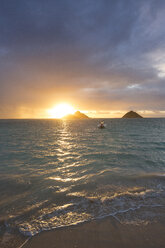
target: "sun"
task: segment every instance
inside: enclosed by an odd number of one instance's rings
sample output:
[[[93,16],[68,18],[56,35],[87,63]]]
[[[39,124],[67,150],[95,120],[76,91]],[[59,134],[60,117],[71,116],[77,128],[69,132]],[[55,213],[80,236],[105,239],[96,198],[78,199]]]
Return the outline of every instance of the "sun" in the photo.
[[[57,105],[51,109],[48,110],[48,113],[51,118],[61,118],[69,114],[74,114],[76,110],[69,104],[67,103],[62,103]]]

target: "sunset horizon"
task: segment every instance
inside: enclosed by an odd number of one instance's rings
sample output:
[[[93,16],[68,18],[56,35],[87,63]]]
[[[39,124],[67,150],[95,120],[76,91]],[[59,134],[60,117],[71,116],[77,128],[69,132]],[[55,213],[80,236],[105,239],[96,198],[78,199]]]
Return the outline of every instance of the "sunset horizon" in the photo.
[[[27,108],[22,108],[22,111],[20,111],[20,114],[14,115],[15,116],[11,115],[10,116],[3,114],[0,119],[61,119],[68,114],[71,114],[77,111],[79,111],[82,113],[86,114],[88,117],[97,119],[102,118],[106,119],[113,118],[121,118],[123,115],[132,110],[139,113],[140,114],[144,116],[142,117],[149,118],[165,118],[165,111],[137,110],[130,108],[129,109],[120,111],[120,110],[113,111],[109,110],[83,110],[76,108],[74,108],[74,112],[69,112],[65,114],[60,117],[56,116],[56,114],[53,115],[51,112],[52,109],[57,108],[55,107],[59,105],[64,103],[59,103],[56,105],[52,105],[52,108],[45,109],[41,110],[31,110],[29,114],[29,111],[25,109]],[[68,103],[67,103],[68,105],[72,106],[74,106]]]
[[[164,20],[164,3],[159,0],[157,4],[140,1],[134,1],[126,3],[118,0],[105,3],[98,0],[97,4],[92,0],[79,3],[71,0],[69,4],[66,0],[46,3],[35,0],[23,1],[16,4],[3,0],[1,6],[1,14],[0,65],[0,119],[17,118],[49,118],[47,111],[63,101],[81,111],[85,111],[89,116],[99,118],[117,118],[125,112],[132,110],[143,113],[145,117],[165,117],[165,96],[164,81],[165,77],[164,54],[164,49],[165,32],[162,24]]]

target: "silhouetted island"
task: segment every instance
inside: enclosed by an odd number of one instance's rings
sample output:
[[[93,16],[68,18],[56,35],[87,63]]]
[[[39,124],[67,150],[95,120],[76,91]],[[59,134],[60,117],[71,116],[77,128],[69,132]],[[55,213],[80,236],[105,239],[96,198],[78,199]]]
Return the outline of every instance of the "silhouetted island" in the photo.
[[[79,111],[77,111],[73,114],[70,114],[65,116],[64,119],[89,119],[89,117],[88,116],[84,114]]]
[[[141,116],[137,113],[133,111],[129,111],[131,112],[127,112],[122,118],[144,118]]]

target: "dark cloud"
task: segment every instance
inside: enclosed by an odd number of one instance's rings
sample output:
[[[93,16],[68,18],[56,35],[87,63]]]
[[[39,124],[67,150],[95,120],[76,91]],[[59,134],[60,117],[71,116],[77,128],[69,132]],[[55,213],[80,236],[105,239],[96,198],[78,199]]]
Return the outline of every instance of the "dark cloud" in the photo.
[[[165,2],[161,0],[138,0],[86,0],[82,1],[76,0],[19,0],[15,1],[1,0],[0,9],[0,105],[10,113],[9,108],[13,106],[27,106],[36,108],[41,105],[46,107],[54,102],[66,99],[73,102],[82,108],[105,109],[128,109],[132,106],[137,109],[144,109],[163,110],[165,105],[165,58],[164,54],[165,50],[165,31],[164,27],[165,15]]]

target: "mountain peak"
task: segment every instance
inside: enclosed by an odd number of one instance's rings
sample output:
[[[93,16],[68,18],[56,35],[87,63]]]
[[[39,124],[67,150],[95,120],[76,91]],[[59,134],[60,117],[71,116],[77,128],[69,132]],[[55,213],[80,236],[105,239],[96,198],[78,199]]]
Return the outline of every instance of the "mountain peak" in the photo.
[[[137,113],[133,111],[130,111],[126,113],[122,118],[144,118],[142,116]]]
[[[81,111],[77,111],[73,114],[70,114],[64,117],[64,119],[88,119],[90,118],[86,115],[80,112]]]

